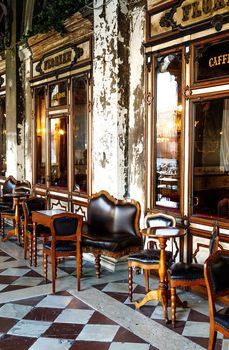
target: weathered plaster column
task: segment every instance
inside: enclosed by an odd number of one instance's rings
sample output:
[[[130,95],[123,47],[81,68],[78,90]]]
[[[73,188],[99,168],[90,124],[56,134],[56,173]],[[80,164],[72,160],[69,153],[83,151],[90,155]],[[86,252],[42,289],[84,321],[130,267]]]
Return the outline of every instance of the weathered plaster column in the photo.
[[[129,34],[129,19],[126,5],[126,1],[113,0],[109,2],[94,0],[94,61],[93,70],[94,88],[92,142],[93,156],[92,154],[93,170],[93,174],[92,191],[95,192],[102,189],[105,189],[115,196],[121,198],[125,195],[126,173],[128,170],[128,139],[127,128],[129,115],[128,114],[129,88],[128,90],[129,80],[128,54]]]
[[[7,171],[7,175],[12,175],[17,179],[17,161],[18,163],[17,154],[17,97],[17,58],[16,35],[17,34],[16,27],[16,2],[12,2],[13,12],[11,30],[11,42],[10,46],[6,48],[6,128],[7,132],[6,137],[6,151]]]
[[[144,141],[143,136],[144,130],[144,52],[142,44],[144,40],[144,23],[145,19],[144,0],[130,8],[128,0],[121,0],[103,1],[94,1],[94,57],[93,76],[94,80],[93,127],[92,131],[93,153],[92,159],[93,163],[93,178],[92,191],[95,192],[104,188],[118,198],[125,196],[135,198],[144,204]]]

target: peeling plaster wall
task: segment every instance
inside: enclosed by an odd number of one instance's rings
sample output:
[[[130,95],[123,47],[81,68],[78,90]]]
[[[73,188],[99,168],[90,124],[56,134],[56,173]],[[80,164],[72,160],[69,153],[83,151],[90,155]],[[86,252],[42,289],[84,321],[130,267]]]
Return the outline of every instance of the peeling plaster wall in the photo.
[[[28,180],[32,183],[32,124],[31,111],[32,109],[31,104],[32,102],[30,85],[29,81],[30,77],[31,61],[30,62],[31,55],[31,51],[25,46],[20,46],[19,54],[21,63],[22,71],[22,82],[25,101],[24,117],[23,122],[22,143],[20,147],[23,145],[23,150],[22,150],[20,159],[24,166],[21,173],[21,178],[24,178]]]
[[[130,79],[122,74],[126,74],[122,68],[123,61],[127,62],[126,55],[126,39],[120,29],[120,25],[126,28],[127,10],[124,1],[113,0],[105,5],[105,1],[94,1],[94,58],[93,67],[94,89],[92,137],[92,157],[93,167],[92,192],[96,192],[102,189],[106,189],[112,194],[117,197],[123,197],[125,190],[125,177],[124,173],[125,167],[124,161],[126,144],[124,140],[126,136],[127,118],[128,110],[128,103],[123,99],[124,93],[127,93],[126,82]]]
[[[145,92],[144,69],[144,50],[143,43],[145,39],[145,5],[141,3],[141,5],[134,7],[131,13],[131,26],[130,49],[130,92],[129,115],[130,115],[129,122],[129,168],[130,196],[138,200],[141,204],[142,212],[144,211],[144,200],[145,196],[144,192],[145,178],[145,149],[146,145],[144,136],[145,126]]]

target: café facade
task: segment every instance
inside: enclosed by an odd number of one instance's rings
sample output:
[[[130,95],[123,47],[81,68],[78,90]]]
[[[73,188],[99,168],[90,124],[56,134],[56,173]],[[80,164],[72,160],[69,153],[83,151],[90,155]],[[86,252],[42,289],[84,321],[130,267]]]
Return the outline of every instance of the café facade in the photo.
[[[103,189],[118,198],[129,197],[140,201],[142,210],[141,227],[144,223],[144,216],[148,211],[168,213],[175,216],[178,223],[189,229],[183,246],[177,246],[183,259],[191,260],[194,255],[199,262],[206,256],[209,239],[214,225],[220,226],[221,246],[227,246],[229,227],[229,4],[226,0],[124,1],[115,0],[110,1],[94,1],[93,6],[88,6],[64,22],[68,33],[62,36],[54,31],[28,38],[28,42],[18,44],[20,63],[21,104],[13,88],[16,69],[10,57],[9,48],[0,63],[0,125],[2,129],[1,156],[1,169],[2,179],[11,174],[18,178],[25,178],[31,181],[34,194],[48,198],[50,208],[60,207],[86,216],[88,199],[91,194]],[[23,113],[17,111],[21,108]]]

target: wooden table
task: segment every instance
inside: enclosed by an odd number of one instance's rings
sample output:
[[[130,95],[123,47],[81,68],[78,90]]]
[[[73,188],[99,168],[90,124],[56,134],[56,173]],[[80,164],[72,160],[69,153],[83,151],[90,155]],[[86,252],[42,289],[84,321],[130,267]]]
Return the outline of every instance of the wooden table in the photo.
[[[36,240],[36,230],[37,224],[40,224],[45,226],[50,227],[51,221],[52,216],[58,214],[64,213],[67,212],[61,209],[52,209],[50,210],[46,210],[34,211],[32,212],[33,232],[33,239],[32,237],[33,243],[33,256],[34,266],[38,265],[37,264],[37,245],[35,244]]]
[[[16,193],[11,193],[5,194],[5,197],[12,198],[13,198],[13,207],[15,211],[14,219],[15,221],[15,227],[7,233],[6,237],[1,240],[5,241],[9,239],[9,238],[13,236],[17,236],[19,239],[20,233],[20,213],[19,209],[20,201],[25,198],[29,198],[29,194],[27,194],[24,192],[14,192]],[[4,215],[4,212],[2,212],[2,215]],[[7,210],[6,211],[7,213]],[[20,240],[19,241],[20,243]]]
[[[138,309],[149,301],[154,300],[158,300],[162,303],[164,315],[165,322],[167,323],[169,322],[167,310],[167,305],[170,298],[170,292],[168,289],[167,275],[166,256],[165,250],[167,241],[168,239],[176,237],[180,237],[185,235],[185,230],[181,228],[167,227],[159,228],[151,227],[142,230],[142,234],[147,237],[157,238],[159,240],[159,244],[161,251],[160,251],[159,274],[159,285],[157,290],[152,290],[146,294],[142,301],[135,303],[135,307]]]

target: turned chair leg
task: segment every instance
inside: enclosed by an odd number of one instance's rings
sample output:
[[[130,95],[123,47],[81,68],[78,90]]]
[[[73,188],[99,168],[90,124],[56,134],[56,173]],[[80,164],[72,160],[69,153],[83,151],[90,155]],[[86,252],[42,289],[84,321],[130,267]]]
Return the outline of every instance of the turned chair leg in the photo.
[[[128,278],[129,294],[129,299],[132,303],[133,289],[133,270],[132,266],[129,266],[128,269]]]
[[[95,258],[95,266],[96,274],[97,278],[100,278],[101,272],[100,259],[100,255],[96,255]]]
[[[176,319],[176,288],[172,287],[171,288],[171,303],[172,319],[172,323],[173,327],[175,327]]]
[[[24,232],[24,240],[23,238],[24,244],[24,259],[27,259],[27,234],[28,233]]]
[[[145,269],[144,270],[145,284],[145,292],[148,293],[149,291],[149,270]]]
[[[47,259],[47,254],[43,253],[43,259],[44,273],[44,283],[47,283],[47,262],[48,264]]]

